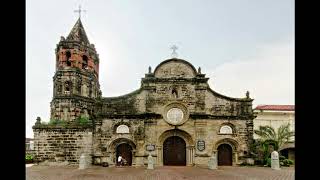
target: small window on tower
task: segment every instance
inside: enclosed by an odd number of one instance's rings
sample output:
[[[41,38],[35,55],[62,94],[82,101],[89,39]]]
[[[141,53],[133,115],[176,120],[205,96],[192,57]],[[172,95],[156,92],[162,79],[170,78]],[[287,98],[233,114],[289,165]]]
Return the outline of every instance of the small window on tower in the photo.
[[[88,57],[84,55],[83,54],[83,59],[81,60],[83,60],[82,64],[82,68],[85,69],[89,68],[88,67]]]
[[[172,94],[174,98],[178,98],[178,93],[176,89],[175,88],[172,90]]]
[[[70,57],[71,59],[71,54],[68,50],[66,53],[66,57],[67,61],[66,59],[67,63],[67,66],[71,66],[71,62]]]
[[[71,86],[71,82],[70,81],[66,81],[65,84],[65,94],[70,94]]]

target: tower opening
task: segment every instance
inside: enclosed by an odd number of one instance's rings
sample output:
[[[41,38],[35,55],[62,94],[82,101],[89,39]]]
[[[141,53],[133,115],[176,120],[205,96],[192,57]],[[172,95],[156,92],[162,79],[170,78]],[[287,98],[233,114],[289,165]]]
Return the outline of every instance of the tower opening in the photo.
[[[87,69],[88,67],[88,57],[84,55],[83,54],[82,61],[82,69]]]
[[[71,62],[70,57],[71,59],[71,54],[68,50],[66,53],[66,60],[67,58],[66,63],[67,61],[67,66],[71,66]]]

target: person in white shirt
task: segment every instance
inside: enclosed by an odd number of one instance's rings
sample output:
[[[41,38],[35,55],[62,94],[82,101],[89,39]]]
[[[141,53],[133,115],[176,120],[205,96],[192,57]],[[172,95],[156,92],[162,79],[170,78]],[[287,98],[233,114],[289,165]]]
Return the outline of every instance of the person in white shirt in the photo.
[[[118,163],[121,167],[122,163],[122,156],[120,154],[118,157]]]

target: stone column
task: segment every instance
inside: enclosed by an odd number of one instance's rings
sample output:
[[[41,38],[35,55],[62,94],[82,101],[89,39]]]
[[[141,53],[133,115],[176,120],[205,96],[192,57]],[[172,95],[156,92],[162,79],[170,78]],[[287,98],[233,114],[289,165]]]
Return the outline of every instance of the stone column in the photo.
[[[211,154],[213,155],[209,158],[208,167],[210,169],[217,169],[218,164],[217,161],[217,152],[215,151]]]
[[[234,151],[234,156],[235,160],[234,158],[235,162],[232,162],[233,165],[237,164],[238,164],[238,152],[236,151]],[[236,164],[234,164],[234,163],[235,163]]]
[[[193,166],[194,152],[194,146],[188,146],[186,149],[186,165],[189,166]]]
[[[132,166],[136,166],[137,164],[136,165],[136,160],[135,153],[136,155],[136,150],[132,150]]]
[[[193,146],[191,146],[191,162],[190,162],[192,166],[194,165],[194,161],[195,151],[195,147]]]
[[[90,158],[92,158],[84,153],[80,156],[79,165],[79,169],[85,169],[87,168],[91,165]]]
[[[162,146],[157,146],[157,163],[159,166],[163,166],[163,153]]]
[[[116,164],[116,157],[115,159],[116,153],[113,151],[111,151],[107,154],[109,154],[109,159],[108,157],[109,161],[110,162],[108,162],[110,166],[115,166]]]

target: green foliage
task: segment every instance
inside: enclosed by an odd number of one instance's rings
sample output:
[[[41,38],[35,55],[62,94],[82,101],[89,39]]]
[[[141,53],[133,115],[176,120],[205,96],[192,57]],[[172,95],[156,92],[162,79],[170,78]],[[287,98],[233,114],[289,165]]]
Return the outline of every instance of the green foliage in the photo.
[[[51,119],[48,124],[49,125],[60,125],[64,126],[68,123],[66,121],[57,119]]]
[[[271,167],[271,158],[267,158],[266,162],[266,166]]]
[[[274,143],[274,150],[278,151],[285,143],[289,142],[289,139],[294,136],[294,131],[291,131],[290,129],[290,125],[289,123],[279,127],[276,133],[276,130],[270,126],[260,126],[259,129],[254,131],[257,135],[259,135],[261,139],[263,142],[270,141]]]
[[[286,157],[281,155],[279,157],[280,162],[281,161],[282,161],[286,159]]]
[[[29,161],[33,160],[33,156],[28,154],[25,156],[25,160]]]
[[[272,141],[264,141],[257,139],[259,140],[255,140],[253,144],[251,146],[251,150],[253,157],[258,164],[266,164],[269,157],[270,158],[271,156],[271,152],[272,152],[274,148],[274,144],[276,144]]]
[[[88,125],[89,123],[89,118],[84,116],[82,116],[76,119],[76,123],[82,125]]]
[[[280,165],[285,166],[289,166],[294,164],[294,161],[293,161],[289,159],[284,159],[280,161]]]
[[[254,132],[261,137],[253,143],[251,148],[253,153],[255,154],[255,159],[259,161],[261,161],[267,166],[272,163],[271,162],[270,155],[273,150],[278,151],[285,143],[289,142],[289,139],[294,136],[294,132],[290,130],[290,125],[289,123],[281,126],[276,130],[270,126],[260,126],[259,129],[254,131]],[[286,158],[282,156],[279,157],[280,160],[284,160]],[[286,164],[285,162],[281,161],[280,165],[281,164]]]

